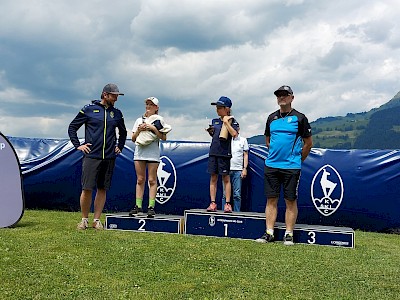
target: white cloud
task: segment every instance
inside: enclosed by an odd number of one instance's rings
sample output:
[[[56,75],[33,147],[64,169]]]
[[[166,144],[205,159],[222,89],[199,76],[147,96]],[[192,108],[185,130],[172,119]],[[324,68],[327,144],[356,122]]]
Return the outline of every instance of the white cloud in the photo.
[[[126,94],[118,100],[117,106],[123,111],[128,130],[143,111],[143,99],[151,95],[160,98],[160,112],[174,127],[169,139],[209,141],[204,129],[205,119],[217,116],[210,102],[224,94],[233,100],[233,113],[239,121],[243,136],[263,134],[266,116],[278,108],[272,92],[282,84],[291,85],[295,93],[294,107],[307,115],[311,121],[321,117],[343,115],[349,112],[361,112],[379,106],[393,97],[400,89],[400,27],[397,14],[400,4],[396,1],[303,1],[299,0],[273,1],[252,0],[244,2],[236,1],[157,0],[108,2],[101,0],[40,1],[4,0],[1,9],[8,12],[0,20],[0,99],[4,105],[0,109],[1,129],[6,135],[38,137],[66,137],[67,125],[83,105],[98,97],[103,86],[109,82],[116,82]]]
[[[37,137],[60,138],[66,138],[67,128],[70,121],[70,116],[60,115],[55,118],[43,117],[22,117],[24,118],[19,117],[9,116],[6,114],[2,114],[0,117],[0,124],[2,124],[0,131],[4,134],[8,136],[25,137]],[[84,135],[83,130],[82,129],[79,131],[82,137]],[[9,134],[10,132],[15,134]],[[64,125],[67,124],[67,127]]]

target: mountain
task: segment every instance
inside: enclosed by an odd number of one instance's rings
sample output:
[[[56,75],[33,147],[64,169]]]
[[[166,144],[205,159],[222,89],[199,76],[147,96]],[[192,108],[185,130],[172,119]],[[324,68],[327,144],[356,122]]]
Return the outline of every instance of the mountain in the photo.
[[[366,112],[354,113],[349,113],[345,116],[332,117],[332,116],[317,119],[316,121],[310,123],[313,131],[313,142],[315,148],[344,149],[400,149],[400,91],[388,102],[379,107]],[[248,138],[248,142],[252,144],[265,144],[265,138],[262,134]]]
[[[247,139],[249,144],[254,144],[265,145],[265,136],[263,135],[258,135],[248,138]]]

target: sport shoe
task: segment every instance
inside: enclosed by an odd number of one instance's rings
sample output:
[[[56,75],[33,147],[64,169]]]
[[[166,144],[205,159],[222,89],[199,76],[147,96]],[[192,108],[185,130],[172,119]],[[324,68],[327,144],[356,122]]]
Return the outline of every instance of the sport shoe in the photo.
[[[215,202],[211,202],[208,208],[207,209],[208,212],[216,212],[217,210],[217,204]]]
[[[256,242],[265,243],[269,243],[274,242],[274,236],[269,234],[265,232],[262,237],[261,237],[257,239],[256,238]]]
[[[129,213],[130,218],[131,217],[143,212],[142,208],[139,208],[136,204]]]
[[[289,234],[286,234],[284,237],[283,242],[284,240],[284,245],[294,245],[293,239],[293,235]]]
[[[149,207],[147,213],[147,217],[150,218],[154,218],[155,214],[155,211],[153,207]]]
[[[101,230],[104,229],[104,228],[100,220],[96,220],[98,221],[93,221],[92,226],[93,228],[97,230]]]
[[[77,229],[80,230],[86,230],[88,227],[88,221],[86,220],[81,220],[81,222],[77,224]]]
[[[230,203],[226,203],[224,206],[224,213],[232,213],[232,207]]]

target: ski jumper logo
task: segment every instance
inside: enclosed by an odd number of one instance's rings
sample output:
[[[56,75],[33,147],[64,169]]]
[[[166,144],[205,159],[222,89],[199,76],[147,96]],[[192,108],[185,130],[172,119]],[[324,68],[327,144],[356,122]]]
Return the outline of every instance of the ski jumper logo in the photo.
[[[165,156],[160,157],[160,161],[157,172],[157,176],[158,184],[157,188],[156,201],[161,204],[166,203],[171,198],[174,193],[176,186],[176,170],[174,165],[170,159]]]
[[[311,195],[313,203],[316,208],[322,215],[327,216],[332,215],[339,207],[343,199],[344,190],[343,181],[339,173],[333,166],[329,165],[325,165],[316,172],[313,178],[311,186]]]

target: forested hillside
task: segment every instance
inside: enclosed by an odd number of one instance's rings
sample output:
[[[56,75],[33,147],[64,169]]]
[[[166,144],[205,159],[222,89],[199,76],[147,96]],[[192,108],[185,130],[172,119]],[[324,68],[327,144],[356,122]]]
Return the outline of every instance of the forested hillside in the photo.
[[[359,149],[400,149],[400,106],[395,107],[377,111],[371,115],[369,122],[367,126],[363,131],[357,138],[354,144],[354,148]]]
[[[313,132],[313,140],[315,148],[339,149],[400,149],[400,91],[395,97],[385,104],[378,108],[374,108],[368,112],[353,113],[349,113],[345,116],[319,118],[311,124]],[[256,144],[265,144],[265,138],[262,134],[248,139],[249,143]]]

